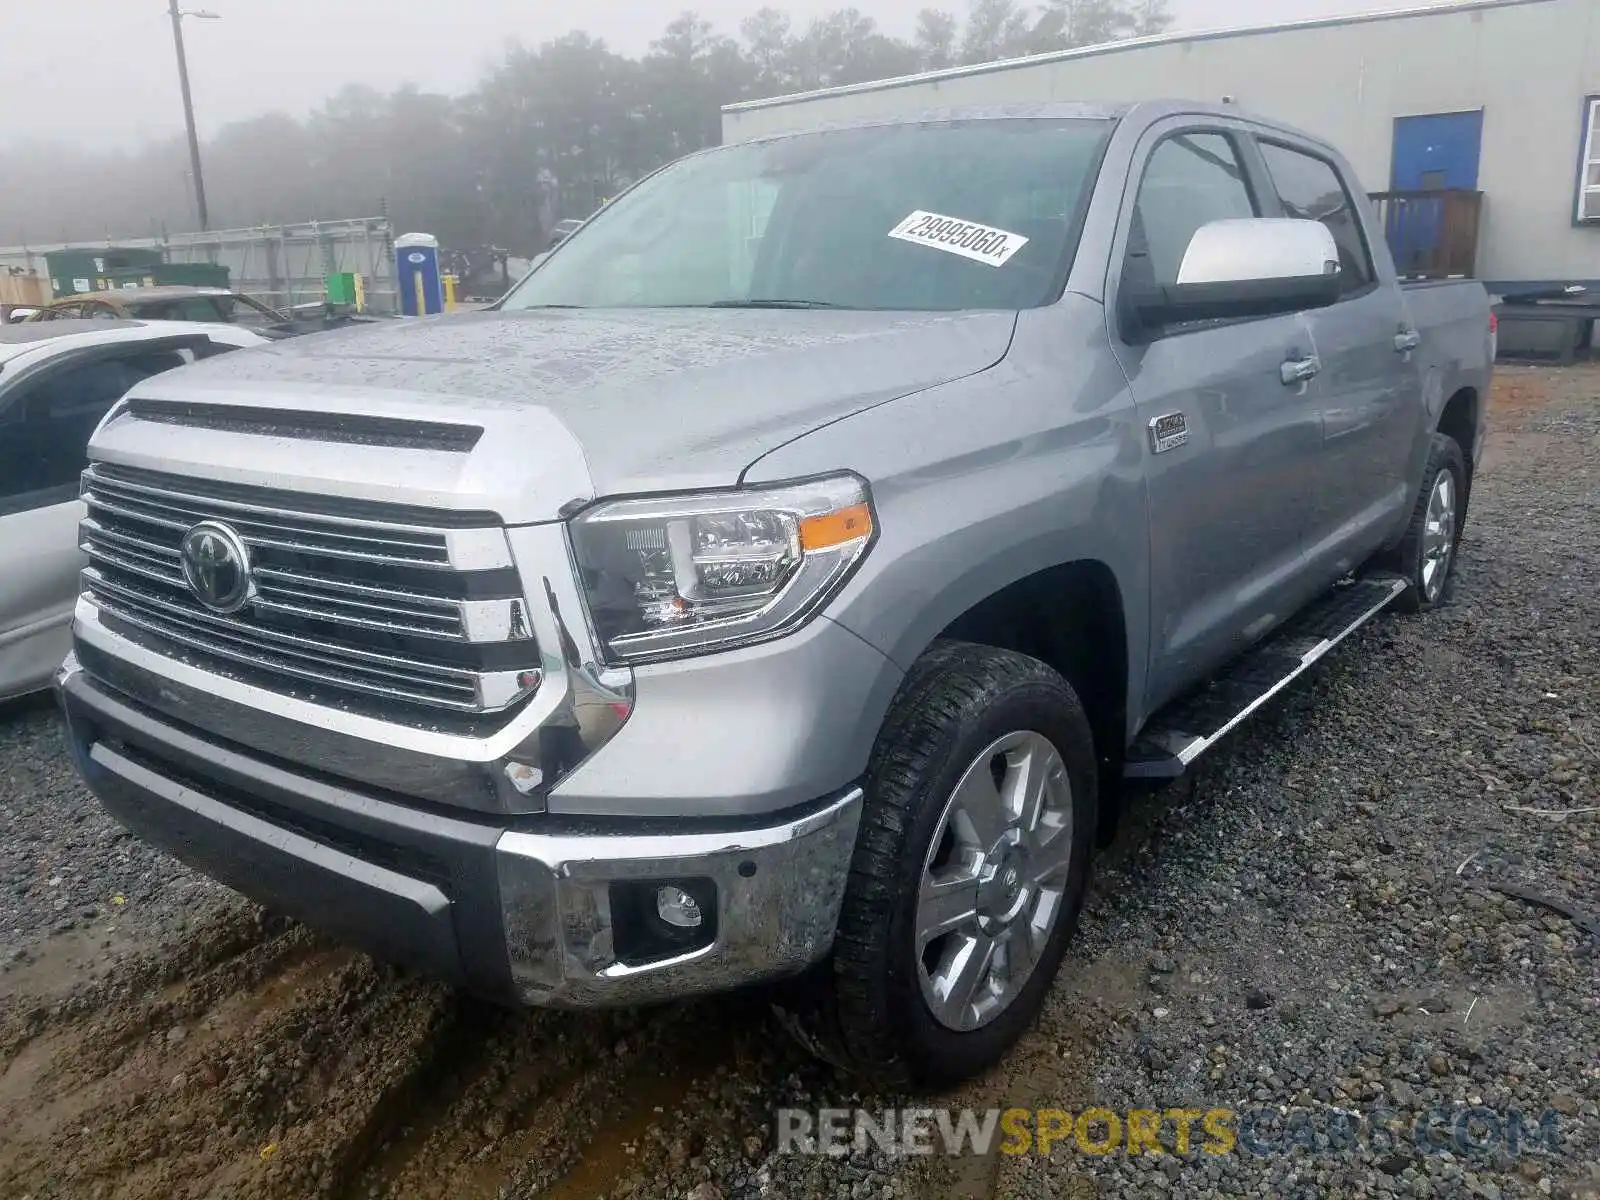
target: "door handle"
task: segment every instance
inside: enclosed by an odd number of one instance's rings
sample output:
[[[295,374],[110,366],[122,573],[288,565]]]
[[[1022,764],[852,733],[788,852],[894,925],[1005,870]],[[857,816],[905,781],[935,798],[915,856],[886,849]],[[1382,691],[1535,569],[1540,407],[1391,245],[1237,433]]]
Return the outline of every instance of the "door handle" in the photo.
[[[1418,348],[1421,341],[1421,336],[1419,331],[1412,329],[1402,331],[1396,334],[1393,340],[1394,348],[1397,353],[1405,354]]]
[[[1321,367],[1320,360],[1314,355],[1301,358],[1291,358],[1282,363],[1280,370],[1281,381],[1286,386],[1293,386],[1311,380],[1320,372]]]

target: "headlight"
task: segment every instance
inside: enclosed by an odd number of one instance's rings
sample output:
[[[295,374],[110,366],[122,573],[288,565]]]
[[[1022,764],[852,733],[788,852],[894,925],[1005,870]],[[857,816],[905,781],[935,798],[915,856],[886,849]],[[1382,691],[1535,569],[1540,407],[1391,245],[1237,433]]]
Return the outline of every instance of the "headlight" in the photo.
[[[874,539],[874,521],[866,484],[854,475],[842,474],[791,484],[719,493],[616,501],[598,505],[574,518],[571,527],[575,555],[596,628],[613,658],[632,661],[676,657],[765,640],[796,628],[835,593]]]

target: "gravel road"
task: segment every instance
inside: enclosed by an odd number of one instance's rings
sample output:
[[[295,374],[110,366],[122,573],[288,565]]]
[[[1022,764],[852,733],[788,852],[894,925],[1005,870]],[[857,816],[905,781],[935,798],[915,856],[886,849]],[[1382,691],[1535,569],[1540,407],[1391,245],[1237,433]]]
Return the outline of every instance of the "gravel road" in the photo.
[[[1600,1200],[1600,816],[1600,776],[1600,369],[1510,369],[1497,377],[1491,458],[1477,485],[1452,605],[1423,619],[1385,615],[1190,778],[1143,799],[1099,865],[1081,930],[1041,1024],[993,1075],[923,1106],[1234,1110],[1234,1152],[1175,1154],[1089,1154],[1069,1138],[1049,1153],[893,1157],[875,1149],[835,1158],[776,1153],[773,1110],[908,1102],[854,1093],[784,1041],[759,994],[600,1016],[502,1012],[380,965],[267,915],[123,835],[73,781],[54,712],[39,703],[0,709],[0,1197],[521,1197],[728,1200],[738,1197],[1548,1196]],[[1482,1122],[1553,1113],[1560,1144],[1510,1149]],[[1343,1148],[1327,1144],[1349,1117],[1387,1115]],[[1442,1111],[1439,1144],[1417,1144],[1415,1115]],[[1456,1114],[1477,1108],[1467,1147],[1444,1145]]]

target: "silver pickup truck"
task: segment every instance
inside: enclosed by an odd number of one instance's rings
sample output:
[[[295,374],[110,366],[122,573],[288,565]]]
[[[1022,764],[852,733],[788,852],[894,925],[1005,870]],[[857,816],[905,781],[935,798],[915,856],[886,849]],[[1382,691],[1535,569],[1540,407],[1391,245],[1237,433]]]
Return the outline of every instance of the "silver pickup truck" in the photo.
[[[282,912],[506,1002],[563,1006],[645,1003],[782,978],[781,1012],[810,1046],[865,1075],[922,1086],[971,1075],[1000,1057],[1038,1012],[1077,918],[1092,851],[1115,823],[1124,779],[1172,777],[1364,621],[1389,605],[1423,611],[1443,600],[1481,446],[1492,349],[1488,298],[1472,281],[1402,289],[1356,178],[1333,147],[1231,108],[1165,103],[964,111],[796,134],[711,150],[662,168],[587,221],[490,311],[310,336],[201,363],[139,384],[96,431],[83,487],[84,586],[59,684],[81,773],[111,812],[155,844]]]

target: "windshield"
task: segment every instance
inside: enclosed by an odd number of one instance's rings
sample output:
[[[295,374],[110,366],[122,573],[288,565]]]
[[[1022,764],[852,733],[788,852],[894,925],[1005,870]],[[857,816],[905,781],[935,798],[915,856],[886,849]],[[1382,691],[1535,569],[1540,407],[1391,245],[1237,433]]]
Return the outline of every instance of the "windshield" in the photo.
[[[1079,211],[1111,124],[1105,120],[1027,118],[910,124],[819,132],[727,147],[676,162],[619,198],[556,248],[502,303],[502,308],[696,306],[944,310],[1036,307],[1056,298],[1075,239]]]

